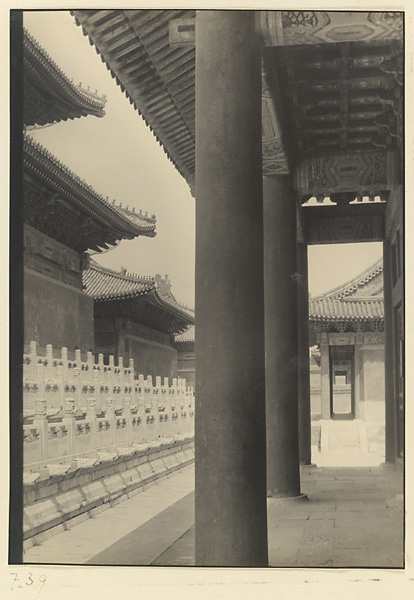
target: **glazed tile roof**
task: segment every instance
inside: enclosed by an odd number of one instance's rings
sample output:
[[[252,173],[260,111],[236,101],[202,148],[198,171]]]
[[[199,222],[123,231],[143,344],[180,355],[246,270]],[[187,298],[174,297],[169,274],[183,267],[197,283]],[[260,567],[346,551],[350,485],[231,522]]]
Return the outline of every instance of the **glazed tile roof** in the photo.
[[[195,327],[194,325],[190,327],[186,330],[186,331],[181,334],[175,336],[174,342],[177,343],[194,342],[195,340]]]
[[[191,309],[179,303],[171,293],[164,295],[162,285],[157,284],[156,278],[149,276],[144,277],[126,272],[126,270],[116,271],[108,269],[97,264],[95,261],[91,260],[91,265],[83,274],[83,281],[85,292],[96,301],[100,302],[142,297],[147,299],[150,303],[176,315],[185,320],[188,326],[194,322],[194,311]]]
[[[384,319],[384,305],[383,300],[374,298],[370,299],[349,299],[341,300],[329,298],[324,298],[309,302],[309,317],[311,321],[355,321]]]
[[[90,115],[101,117],[105,115],[104,107],[106,102],[106,98],[83,88],[79,85],[74,84],[65,74],[42,47],[26,29],[24,29],[23,44],[24,70],[24,124],[29,126],[34,125],[42,125],[80,117]]]
[[[155,289],[155,279],[151,277],[142,277],[124,272],[118,272],[99,266],[96,262],[91,260],[91,266],[83,274],[83,283],[85,287],[85,292],[96,300],[116,299],[136,297],[146,295]]]
[[[27,134],[24,134],[23,155],[23,163],[24,173],[40,182],[68,203],[111,230],[117,239],[132,239],[140,235],[151,237],[155,236],[156,219],[154,214],[150,218],[147,214],[135,213],[135,209],[131,211],[108,201],[88,184],[74,173],[40,144]]]
[[[383,269],[382,258],[373,265],[358,277],[344,284],[317,298],[310,298],[309,303],[309,319],[312,321],[352,321],[375,320],[384,318],[384,306],[382,294],[382,275]],[[371,294],[366,292],[371,289]]]

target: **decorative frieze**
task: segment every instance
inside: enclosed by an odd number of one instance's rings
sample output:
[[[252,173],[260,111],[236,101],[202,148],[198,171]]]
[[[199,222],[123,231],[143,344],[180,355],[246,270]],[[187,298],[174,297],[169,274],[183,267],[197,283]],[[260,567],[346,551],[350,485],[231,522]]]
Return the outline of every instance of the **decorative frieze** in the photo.
[[[354,345],[355,343],[355,335],[351,333],[345,333],[341,334],[329,334],[329,345],[334,345],[332,346],[341,345]]]
[[[354,194],[354,198],[358,195],[367,196],[371,194],[377,195],[381,192],[390,191],[397,187],[399,178],[398,157],[395,151],[382,151],[359,153],[345,153],[311,157],[302,159],[297,166],[295,174],[295,187],[300,197],[305,197],[321,195],[328,196],[337,193],[349,192]]]
[[[305,241],[309,244],[316,244],[350,242],[357,242],[380,241],[384,240],[384,218],[383,214],[378,214],[379,211],[352,211],[350,214],[345,211],[338,210],[342,207],[328,207],[329,213],[322,208],[316,207],[304,208],[305,234]],[[354,206],[352,208],[360,209],[364,207]]]
[[[403,35],[403,12],[379,12],[339,11],[335,12],[317,11],[257,11],[260,29],[261,29],[265,45],[270,46],[313,44],[361,41],[367,42],[394,39],[401,40]]]
[[[364,336],[364,345],[383,345],[384,343],[384,333],[382,332],[378,332],[374,333],[365,333]]]
[[[403,209],[404,201],[403,194],[404,194],[402,186],[399,186],[390,196],[387,202],[387,206],[385,218],[386,236],[387,238],[391,238],[402,222]]]
[[[280,113],[280,100],[276,91],[272,89],[265,59],[262,63],[262,168],[264,176],[289,174],[290,170],[285,145],[283,139],[283,132]]]
[[[266,46],[277,46],[362,41],[397,39],[401,40],[403,35],[403,12],[359,12],[339,11],[335,12],[317,11],[290,11],[256,10],[257,25]],[[169,42],[172,47],[195,47],[196,18],[182,18],[169,20]]]

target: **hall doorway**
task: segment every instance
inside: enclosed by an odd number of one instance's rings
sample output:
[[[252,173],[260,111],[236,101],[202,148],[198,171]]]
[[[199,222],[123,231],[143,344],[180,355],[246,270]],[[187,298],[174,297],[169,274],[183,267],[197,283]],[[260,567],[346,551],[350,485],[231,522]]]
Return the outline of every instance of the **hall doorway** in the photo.
[[[330,390],[330,415],[332,419],[341,420],[350,420],[355,418],[354,370],[354,346],[345,345],[343,346],[330,346],[331,383]]]

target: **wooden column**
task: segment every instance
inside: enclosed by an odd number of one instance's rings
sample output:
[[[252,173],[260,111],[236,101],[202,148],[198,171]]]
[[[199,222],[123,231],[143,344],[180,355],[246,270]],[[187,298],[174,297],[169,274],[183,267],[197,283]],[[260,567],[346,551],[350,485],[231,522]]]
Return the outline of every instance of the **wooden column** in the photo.
[[[303,243],[297,243],[297,271],[298,275],[297,298],[298,316],[297,314],[298,326],[298,392],[299,454],[300,464],[307,465],[311,464],[311,417],[310,394],[310,375],[309,352],[309,310],[308,287],[308,267],[307,244]]]
[[[384,328],[385,332],[384,347],[385,383],[385,458],[386,462],[395,463],[397,453],[396,446],[396,402],[395,385],[394,342],[393,312],[392,299],[392,281],[391,258],[391,245],[389,239],[386,238],[383,243],[383,275],[384,297]]]
[[[329,349],[328,334],[322,331],[321,336],[320,348],[321,358],[321,419],[331,419],[331,394],[330,371],[330,362]]]
[[[265,321],[266,382],[267,471],[267,483],[268,497],[274,498],[295,497],[300,495],[298,422],[298,364],[296,248],[296,203],[289,175],[264,177],[264,191]]]
[[[195,521],[196,565],[213,566],[266,566],[267,562],[266,470],[264,356],[263,226],[261,155],[261,58],[259,41],[256,37],[254,11],[213,11],[201,10],[196,18],[196,370],[195,449],[196,453],[195,494]]]
[[[357,333],[355,337],[356,338],[354,360],[354,390],[355,412],[355,418],[359,419],[365,417],[365,405],[366,404],[362,405],[363,398],[361,398],[361,389],[362,367],[362,352],[361,347],[363,344],[363,333]]]

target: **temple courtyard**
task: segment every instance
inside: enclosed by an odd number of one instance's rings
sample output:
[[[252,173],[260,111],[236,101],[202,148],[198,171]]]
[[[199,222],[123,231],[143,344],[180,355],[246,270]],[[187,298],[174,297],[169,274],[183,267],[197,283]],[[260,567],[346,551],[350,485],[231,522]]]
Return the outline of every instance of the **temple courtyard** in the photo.
[[[311,567],[402,568],[404,564],[403,477],[399,470],[383,464],[375,467],[357,466],[358,462],[367,463],[367,457],[355,454],[353,461],[348,458],[348,463],[355,466],[333,467],[301,466],[301,488],[307,499],[271,500],[268,509],[269,563],[273,567]],[[161,479],[135,496],[110,507],[103,506],[92,514],[83,514],[81,522],[75,519],[63,526],[61,533],[27,549],[24,554],[24,563],[57,564],[187,566],[194,565],[194,465],[165,478]]]

